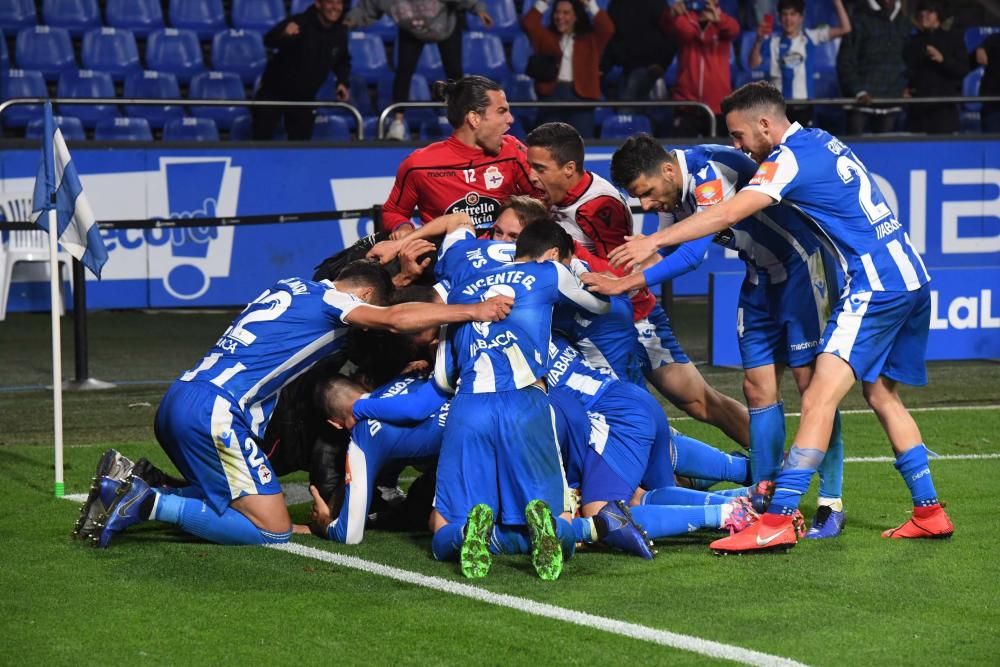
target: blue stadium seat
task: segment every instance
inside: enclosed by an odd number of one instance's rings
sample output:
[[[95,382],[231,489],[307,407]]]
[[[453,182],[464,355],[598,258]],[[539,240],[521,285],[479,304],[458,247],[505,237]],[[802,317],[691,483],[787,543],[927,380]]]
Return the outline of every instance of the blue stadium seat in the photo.
[[[349,36],[349,47],[352,64],[352,71],[364,77],[369,84],[376,84],[389,69],[383,43],[377,36],[357,31],[352,31]]]
[[[814,98],[835,98],[840,97],[840,91],[839,78],[836,70],[817,70],[815,74],[813,94]]]
[[[217,32],[226,28],[225,17],[221,0],[169,0],[169,16],[171,25],[175,28],[195,31],[199,38],[208,40]]]
[[[352,104],[364,116],[373,115],[375,111],[370,98],[367,84],[362,77],[352,74],[349,85],[351,97],[348,103]],[[324,101],[337,101],[336,86],[336,80],[332,74],[324,81],[314,99]],[[348,122],[348,126],[353,132],[356,128],[356,118],[347,111],[335,108],[317,108],[316,115],[333,115],[342,117]]]
[[[231,11],[231,20],[233,28],[266,32],[286,17],[284,0],[233,0]]]
[[[0,72],[4,72],[10,68],[10,63],[8,50],[2,30],[0,30]]]
[[[1000,27],[996,26],[982,26],[967,28],[964,35],[965,43],[967,51],[972,52],[990,35],[995,33],[1000,32]]]
[[[351,133],[347,121],[342,117],[334,115],[324,115],[316,115],[312,136],[313,139],[329,140],[336,141],[349,141],[351,138]]]
[[[806,3],[804,19],[804,27],[814,28],[823,25],[828,25],[832,27],[837,27],[841,24],[838,19],[836,11],[831,0],[810,0]],[[780,26],[776,15],[775,26]]]
[[[59,79],[57,87],[57,97],[78,99],[93,98],[115,98],[114,84],[109,73],[90,70],[72,70],[63,73]],[[93,128],[101,120],[119,116],[117,104],[95,104],[93,105],[60,105],[60,112],[79,118],[87,129]]]
[[[165,72],[144,71],[131,74],[126,78],[124,88],[124,98],[175,99],[180,98],[179,82],[174,74]],[[149,123],[151,127],[158,129],[163,127],[167,121],[183,117],[184,113],[181,106],[175,105],[152,106],[148,105],[125,105],[125,111],[128,116],[145,118]]]
[[[232,141],[247,141],[252,139],[252,119],[249,113],[235,118],[229,130],[228,139]]]
[[[422,75],[429,82],[439,80],[443,80],[445,76],[439,50],[436,44],[432,43],[426,43],[421,51],[416,70],[416,72]],[[398,52],[394,50],[394,68],[398,66]]]
[[[56,126],[60,129],[65,140],[70,141],[82,141],[86,139],[84,128],[79,118],[68,116],[57,115],[53,117]],[[42,139],[44,131],[44,118],[37,118],[29,123],[26,130],[25,138],[30,139]]]
[[[245,85],[251,85],[263,71],[267,62],[267,54],[260,33],[250,30],[225,30],[216,34],[212,42],[211,60],[214,70],[233,72],[237,74]]]
[[[205,69],[200,45],[196,32],[171,28],[166,28],[150,33],[146,47],[146,64],[148,69],[173,73],[177,76],[179,82],[183,84],[189,82],[191,77]]]
[[[141,70],[137,45],[134,35],[129,30],[107,27],[103,27],[91,31],[85,34],[82,42],[81,59],[84,68],[107,72],[117,81],[121,81],[129,74]]]
[[[527,133],[525,127],[518,118],[515,118],[507,133],[514,136],[523,141]]]
[[[679,59],[675,57],[667,69],[664,75],[664,81],[668,88],[676,85],[678,80]]]
[[[0,99],[6,100],[13,98],[48,98],[46,83],[41,72],[17,69],[5,70],[4,76],[0,76]],[[42,109],[41,105],[15,105],[6,110],[0,120],[5,127],[16,128],[23,128],[32,120],[41,117]]]
[[[537,102],[537,96],[534,85],[534,80],[524,74],[515,74],[511,83],[507,86],[506,91],[509,102]],[[511,108],[512,115],[526,125],[533,126],[537,117],[537,109],[527,107],[522,108]]]
[[[314,5],[314,0],[291,0],[290,14],[294,15],[303,13],[310,7]]]
[[[651,133],[652,129],[649,119],[645,115],[629,114],[617,114],[606,118],[601,124],[601,130],[600,135],[602,139],[615,138],[625,138],[633,134],[640,132]]]
[[[37,14],[34,0],[4,0],[0,5],[0,29],[7,31],[9,34],[13,34],[23,28],[33,26],[37,24]]]
[[[432,101],[429,87],[426,78],[420,74],[414,74],[411,80],[407,101],[422,102],[428,102]],[[377,105],[380,111],[392,103],[392,77],[391,73],[379,80],[377,91]],[[439,112],[435,109],[425,108],[418,108],[404,110],[410,124],[415,127],[426,121],[433,121]]]
[[[513,0],[485,0],[485,5],[494,22],[493,28],[489,31],[498,36],[505,43],[511,43],[517,35],[523,34],[519,24],[519,18]],[[473,31],[483,31],[488,30],[474,12],[467,12],[467,29]]]
[[[815,59],[814,65],[816,70],[836,70],[837,57],[840,43],[840,39],[836,39],[817,45],[814,50],[813,55]]]
[[[164,25],[161,5],[159,0],[107,0],[106,9],[107,24],[112,27],[131,30],[139,38],[145,38],[152,31],[162,29]]]
[[[739,38],[738,57],[739,68],[743,71],[748,72],[752,69],[749,64],[750,53],[755,42],[756,38],[756,31],[747,30],[741,33]]]
[[[388,14],[383,14],[375,23],[362,29],[363,32],[377,36],[386,44],[390,44],[396,42],[398,31],[398,27]]]
[[[95,130],[94,139],[100,141],[152,141],[153,137],[148,121],[144,118],[122,118],[105,119],[97,123]]]
[[[19,68],[40,71],[48,81],[56,81],[62,72],[76,68],[76,61],[69,33],[65,29],[46,26],[36,26],[22,29],[17,36],[15,50],[17,64]]]
[[[515,74],[524,74],[528,60],[533,53],[533,50],[526,34],[521,33],[514,38],[511,48],[511,66]]]
[[[980,92],[980,87],[985,68],[983,67],[978,67],[971,71],[963,78],[962,91],[962,96],[969,97],[978,97]],[[967,102],[962,104],[964,111],[977,112],[981,111],[982,104],[978,102]]]
[[[206,100],[245,99],[244,89],[241,80],[235,73],[227,72],[210,71],[197,74],[191,80],[188,99],[195,100]],[[191,112],[195,117],[213,119],[220,130],[228,130],[235,119],[239,116],[247,114],[247,108],[239,106],[196,106],[192,105]]]
[[[436,116],[435,118],[425,121],[420,124],[419,135],[421,140],[428,141],[437,141],[448,138],[452,134],[453,129],[445,116]]]
[[[213,119],[186,117],[169,120],[164,126],[163,135],[163,141],[210,142],[219,142],[219,132]]]
[[[86,32],[102,25],[101,16],[96,0],[43,0],[42,13],[45,23],[50,26],[66,28],[73,37],[80,37]]]
[[[364,139],[367,141],[378,141],[377,128],[378,118],[373,116],[364,119]],[[387,118],[385,124],[386,131],[388,131],[389,124],[392,122],[392,118]],[[406,124],[408,134],[411,130],[408,123]]]
[[[463,66],[466,74],[478,74],[486,76],[503,85],[507,82],[511,74],[507,64],[502,42],[497,36],[481,32],[465,32],[463,36]]]

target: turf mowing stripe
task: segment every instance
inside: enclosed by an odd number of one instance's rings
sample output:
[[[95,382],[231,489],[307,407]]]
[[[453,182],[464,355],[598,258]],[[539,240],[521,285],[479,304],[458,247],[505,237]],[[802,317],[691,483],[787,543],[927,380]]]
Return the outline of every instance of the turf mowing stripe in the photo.
[[[397,568],[349,556],[292,543],[267,545],[273,549],[369,573],[538,616],[566,622],[660,645],[748,665],[773,666],[797,666],[803,664],[793,660],[730,645],[585,613],[510,595],[495,593],[470,585]]]
[[[968,411],[971,410],[986,410],[990,411],[1000,409],[1000,405],[996,404],[986,404],[983,405],[932,406],[911,408],[906,409],[909,413],[932,412]],[[842,415],[874,414],[871,409],[851,409],[849,410],[839,410]],[[683,416],[670,417],[670,422],[679,421],[692,421],[693,417]],[[790,412],[785,414],[786,418],[801,416],[801,412]]]

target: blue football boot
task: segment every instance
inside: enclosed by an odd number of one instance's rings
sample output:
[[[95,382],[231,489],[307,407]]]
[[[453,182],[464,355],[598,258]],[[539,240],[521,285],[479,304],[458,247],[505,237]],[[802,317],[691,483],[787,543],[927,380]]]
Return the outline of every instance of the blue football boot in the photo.
[[[846,521],[845,511],[837,511],[830,507],[825,505],[820,505],[817,509],[810,527],[805,536],[808,539],[820,539],[838,537],[841,533]]]
[[[80,514],[72,532],[73,538],[82,540],[89,539],[94,531],[96,522],[107,510],[108,505],[113,501],[117,487],[113,485],[102,484],[102,478],[106,477],[116,481],[125,481],[131,474],[134,467],[133,462],[113,449],[108,449],[102,456],[98,462],[87,499],[81,507]]]
[[[610,546],[640,556],[645,559],[652,560],[654,556],[651,545],[645,532],[632,516],[625,502],[619,499],[613,503],[607,503],[596,516],[595,519],[603,519],[607,527],[607,533],[601,541]]]
[[[114,486],[114,497],[107,507],[107,511],[97,520],[94,533],[91,538],[93,546],[97,548],[106,548],[114,535],[129,527],[145,520],[140,513],[142,502],[155,493],[151,487],[139,477],[133,475],[128,480],[121,482],[107,478],[102,478],[101,485]]]

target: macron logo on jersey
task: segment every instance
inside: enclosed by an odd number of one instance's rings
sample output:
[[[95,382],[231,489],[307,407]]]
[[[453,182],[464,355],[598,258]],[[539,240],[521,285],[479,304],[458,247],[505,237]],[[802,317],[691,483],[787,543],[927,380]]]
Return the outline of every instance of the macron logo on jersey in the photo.
[[[775,162],[764,162],[759,167],[757,171],[749,183],[751,185],[761,185],[769,183],[773,180],[778,168],[778,164]]]

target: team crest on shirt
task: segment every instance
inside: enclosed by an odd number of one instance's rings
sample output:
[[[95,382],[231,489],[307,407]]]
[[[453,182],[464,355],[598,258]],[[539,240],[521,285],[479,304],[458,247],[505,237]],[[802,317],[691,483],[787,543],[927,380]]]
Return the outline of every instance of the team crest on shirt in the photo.
[[[772,181],[778,168],[778,164],[775,162],[765,162],[760,165],[758,170],[750,181],[749,185],[761,185],[769,183]]]
[[[490,226],[494,222],[501,207],[501,202],[494,198],[482,195],[477,192],[468,192],[465,196],[451,204],[445,211],[446,214],[461,212],[467,213],[476,226]]]
[[[272,474],[266,465],[263,464],[258,467],[257,471],[257,475],[261,483],[266,485],[270,482],[272,478]]]
[[[716,204],[723,200],[723,188],[720,179],[716,179],[699,185],[695,190],[695,197],[698,206],[708,206]]]
[[[497,166],[494,165],[487,168],[484,173],[484,179],[487,189],[491,190],[499,188],[504,183],[504,177],[503,175]]]

